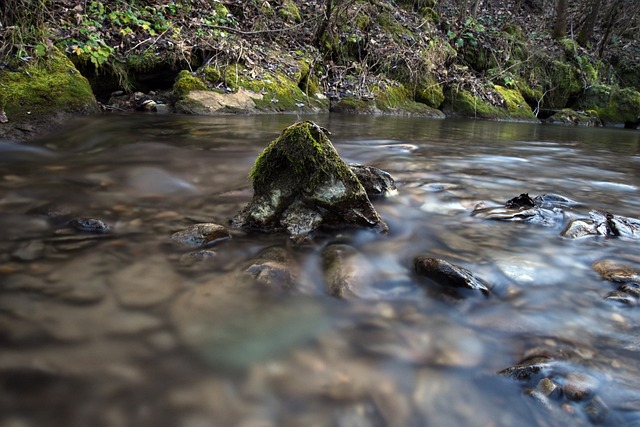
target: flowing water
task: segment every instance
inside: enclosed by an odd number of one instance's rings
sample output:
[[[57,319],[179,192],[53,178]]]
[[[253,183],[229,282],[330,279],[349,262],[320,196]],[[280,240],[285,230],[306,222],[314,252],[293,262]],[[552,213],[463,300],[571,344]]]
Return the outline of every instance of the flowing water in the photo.
[[[231,230],[232,238],[219,242],[198,258],[170,244],[171,234],[199,221],[225,225],[252,196],[247,174],[260,151],[296,118],[288,115],[203,117],[139,116],[105,116],[79,120],[60,132],[28,144],[0,143],[0,426],[435,426],[640,425],[640,307],[604,300],[618,286],[602,279],[592,268],[593,262],[608,258],[640,266],[640,244],[637,240],[598,236],[570,239],[559,236],[568,221],[594,209],[628,217],[640,217],[640,132],[478,121],[326,115],[310,118],[333,132],[330,138],[345,161],[376,166],[389,172],[396,180],[398,195],[373,201],[391,231],[384,236],[367,231],[331,230],[301,248],[289,244],[286,237]],[[500,204],[520,194],[558,193],[577,201],[554,226],[485,220],[470,215],[477,202]],[[355,269],[373,279],[366,298],[343,301],[329,296],[324,289],[321,254],[324,247],[334,242],[349,244],[363,255]],[[419,254],[440,258],[465,268],[492,285],[492,295],[455,298],[413,272],[412,259]],[[254,289],[242,280],[243,272],[263,249],[275,246],[284,248],[300,269],[292,289]],[[109,226],[111,233],[82,233],[66,227],[67,216],[99,219]],[[498,373],[536,355],[547,361],[509,375]]]

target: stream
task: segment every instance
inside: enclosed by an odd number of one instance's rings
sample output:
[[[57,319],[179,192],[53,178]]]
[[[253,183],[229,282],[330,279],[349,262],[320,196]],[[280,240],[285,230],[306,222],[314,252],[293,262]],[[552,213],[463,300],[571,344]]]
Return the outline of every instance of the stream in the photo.
[[[399,194],[372,201],[389,228],[387,235],[364,230],[325,230],[309,244],[294,247],[285,236],[231,229],[229,221],[253,195],[248,174],[257,155],[286,127],[297,121],[296,115],[214,116],[107,115],[76,120],[59,132],[25,144],[0,141],[0,427],[69,426],[239,426],[243,427],[298,426],[493,426],[640,425],[640,305],[605,298],[620,285],[603,279],[591,265],[609,259],[640,270],[640,240],[622,237],[590,236],[573,239],[560,236],[570,219],[587,217],[591,209],[631,218],[640,218],[640,131],[451,119],[325,115],[306,117],[331,131],[330,139],[345,161],[378,167],[393,175]],[[549,226],[517,221],[493,221],[470,215],[478,202],[499,205],[520,194],[562,194],[578,203],[565,210],[562,220]],[[323,280],[322,250],[332,243],[348,244],[361,255],[353,268],[373,279],[365,297],[340,300],[327,294]],[[453,297],[413,271],[413,258],[419,255],[441,258],[466,269],[492,286],[491,295]],[[293,288],[247,286],[244,271],[266,248],[283,248],[297,268]],[[169,236],[193,224],[210,222],[227,226],[232,236],[197,254],[171,244]],[[68,227],[68,217],[98,219],[109,227],[108,233],[89,233]]]

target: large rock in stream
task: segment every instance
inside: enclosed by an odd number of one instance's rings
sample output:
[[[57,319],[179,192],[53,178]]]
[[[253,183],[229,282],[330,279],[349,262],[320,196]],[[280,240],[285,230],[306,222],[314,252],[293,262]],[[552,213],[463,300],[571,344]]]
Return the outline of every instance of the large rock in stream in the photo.
[[[371,203],[363,186],[352,170],[341,158],[327,136],[327,131],[311,121],[303,121],[290,126],[259,155],[250,174],[253,184],[254,194],[252,199],[236,216],[232,222],[235,226],[270,232],[287,232],[295,241],[302,241],[321,226],[338,227],[353,226],[373,229],[380,232],[386,232],[388,228]]]

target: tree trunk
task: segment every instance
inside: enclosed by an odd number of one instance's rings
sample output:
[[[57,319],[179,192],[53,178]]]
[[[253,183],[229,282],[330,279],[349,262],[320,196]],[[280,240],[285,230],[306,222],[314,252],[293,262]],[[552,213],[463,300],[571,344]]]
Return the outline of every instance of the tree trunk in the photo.
[[[579,34],[576,40],[580,46],[585,47],[590,40],[592,36],[595,25],[602,1],[600,0],[592,0],[590,9]]]
[[[605,19],[604,26],[604,34],[599,44],[598,49],[598,55],[601,59],[604,54],[605,47],[609,44],[613,30],[614,26],[616,22],[621,9],[622,4],[622,0],[612,0],[609,10]]]
[[[461,21],[466,17],[468,8],[468,0],[461,0],[457,3],[459,3],[459,9],[458,14]]]
[[[320,48],[320,43],[329,23],[331,17],[333,5],[333,0],[325,0],[325,9],[323,18],[318,28],[314,37],[314,45]]]
[[[473,18],[476,19],[477,19],[477,14],[480,3],[481,5],[482,0],[475,0],[474,3],[472,13]]]
[[[563,38],[566,34],[567,20],[567,16],[568,0],[557,0],[556,9],[556,18],[554,28],[552,34],[554,39],[558,39]]]

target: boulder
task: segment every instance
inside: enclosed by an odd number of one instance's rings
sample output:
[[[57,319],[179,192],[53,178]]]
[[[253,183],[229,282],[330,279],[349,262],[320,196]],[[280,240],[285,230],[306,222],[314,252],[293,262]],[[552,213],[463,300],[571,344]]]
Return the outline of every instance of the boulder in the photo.
[[[329,139],[327,131],[311,121],[303,121],[288,127],[259,155],[250,173],[254,192],[253,198],[235,217],[232,222],[233,226],[269,232],[286,232],[297,242],[305,240],[310,234],[321,226],[336,227],[357,227],[368,228],[385,233],[388,229],[371,203],[364,188],[350,167],[342,160]]]

